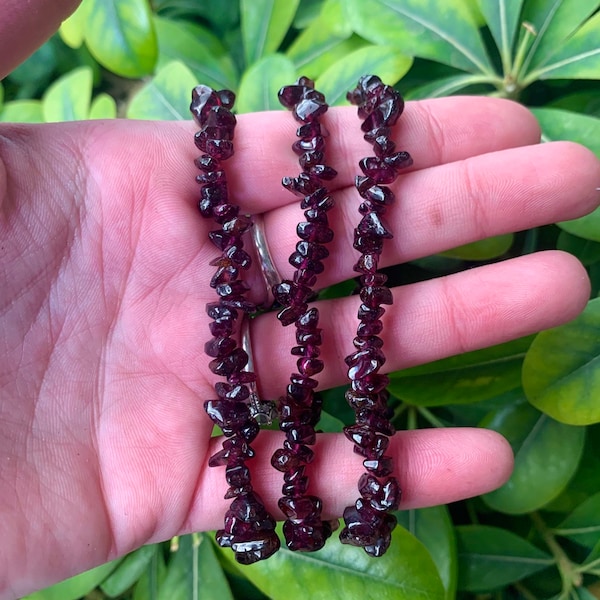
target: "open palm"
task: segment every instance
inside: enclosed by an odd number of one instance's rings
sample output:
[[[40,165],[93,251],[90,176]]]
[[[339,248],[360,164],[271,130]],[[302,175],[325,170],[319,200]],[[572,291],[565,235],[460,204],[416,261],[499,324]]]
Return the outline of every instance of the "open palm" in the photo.
[[[3,125],[0,129],[0,474],[3,492],[0,507],[3,538],[0,585],[6,597],[40,587],[148,543],[188,531],[219,528],[227,503],[223,498],[226,486],[221,469],[207,469],[207,458],[218,448],[201,403],[214,394],[203,346],[209,335],[205,304],[214,300],[209,262],[217,253],[206,237],[210,226],[197,212],[192,124],[115,121],[31,126]],[[414,156],[415,166],[393,185],[398,200],[389,217],[396,234],[384,259],[387,265],[410,260],[488,236],[579,216],[595,208],[600,167],[591,153],[571,143],[536,145],[539,134],[533,117],[514,103],[482,98],[455,98],[409,104],[394,137]],[[386,316],[386,369],[393,370],[510,339],[568,320],[581,311],[589,292],[585,271],[569,255],[554,252],[537,254],[394,290],[395,303]],[[512,462],[507,444],[492,432],[468,429],[403,433],[395,437],[394,448],[405,508],[447,502],[493,489],[507,478]],[[246,211],[264,213],[266,232],[276,264],[284,277],[292,273],[286,259],[295,242],[295,226],[301,215],[293,197],[280,186],[281,176],[297,174],[296,156],[290,151],[295,126],[289,114],[277,113],[240,116],[236,136],[236,155],[228,164],[231,193]],[[338,170],[334,224],[336,235],[320,285],[325,286],[353,276],[351,235],[357,204],[351,187],[358,160],[367,152],[353,109],[332,109],[327,116],[329,163]],[[336,515],[355,498],[361,463],[342,436],[322,435],[311,475],[315,493],[323,498],[327,517]],[[252,336],[257,374],[265,397],[277,398],[293,369],[293,331],[280,327],[272,313],[253,321]],[[322,389],[344,383],[344,357],[351,349],[357,300],[351,298],[320,303],[324,332]],[[276,432],[263,432],[254,444],[258,457],[252,463],[254,485],[276,516],[281,475],[269,467],[269,457],[281,440]],[[262,281],[257,273],[249,274],[259,300]]]

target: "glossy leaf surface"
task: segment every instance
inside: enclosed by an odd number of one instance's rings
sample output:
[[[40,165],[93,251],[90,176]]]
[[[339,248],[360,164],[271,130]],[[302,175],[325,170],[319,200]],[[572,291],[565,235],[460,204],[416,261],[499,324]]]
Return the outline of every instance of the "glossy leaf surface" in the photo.
[[[92,569],[56,584],[50,587],[25,597],[21,600],[77,600],[93,590],[115,569],[120,560],[115,560]]]
[[[192,598],[201,598],[205,600],[228,600],[233,598],[231,590],[216,556],[214,548],[208,534],[193,534],[181,536],[179,540],[178,548],[169,561],[165,578],[159,588],[158,600],[188,600]]]
[[[197,83],[196,78],[186,66],[182,63],[175,61],[164,66],[151,81],[146,84],[132,99],[127,110],[127,118],[142,119],[169,120],[189,120],[190,116],[189,107],[191,99],[191,91]]]
[[[154,68],[158,53],[158,47],[151,16],[150,6],[147,0],[93,0],[85,25],[85,41],[91,53],[99,63],[118,75],[135,78],[151,74]]]
[[[438,506],[420,509],[396,512],[399,524],[401,525],[422,542],[427,549],[437,568],[446,593],[446,599],[450,600],[455,597],[457,581],[457,556],[456,543],[453,524],[447,506]]]
[[[293,20],[300,0],[241,0],[240,4],[241,12],[241,23],[244,52],[247,66],[251,65],[263,57],[275,52],[279,47]]]
[[[597,67],[600,63],[598,15],[585,21],[600,4],[597,0],[582,3],[578,0],[563,0],[559,3],[554,0],[535,0],[526,4],[524,19],[532,24],[537,34],[533,41],[524,67],[530,70],[529,77],[542,79],[566,77],[585,78],[597,78]]]
[[[148,567],[155,554],[159,551],[159,547],[155,544],[143,546],[124,557],[120,563],[112,572],[101,584],[101,588],[104,593],[111,597],[115,597],[127,591],[130,587],[134,585]]]
[[[341,544],[335,533],[328,541],[324,549],[313,553],[292,552],[283,548],[269,559],[244,568],[244,572],[253,584],[272,600],[288,600],[292,598],[302,598],[336,600],[346,600],[350,598],[375,598],[383,600],[441,600],[446,596],[435,565],[423,544],[403,528],[398,527],[394,530],[391,546],[383,557],[373,560],[359,548]],[[222,550],[222,556],[228,561],[233,561],[231,550]]]
[[[267,110],[284,110],[277,98],[277,94],[280,88],[293,82],[297,79],[294,65],[288,58],[281,54],[274,54],[261,59],[246,71],[241,81],[236,102],[236,109],[238,113],[253,112]]]
[[[237,87],[237,75],[232,62],[228,57],[216,57],[209,48],[201,42],[195,34],[179,23],[165,18],[155,17],[154,21],[159,45],[159,54],[156,68],[160,70],[172,61],[178,61],[184,63],[196,77],[197,82],[218,89],[230,89],[235,91]]]
[[[524,539],[509,531],[500,528],[480,525],[456,526],[459,564],[458,588],[465,591],[476,592],[488,592],[520,580],[553,564],[552,557]]]
[[[522,362],[532,338],[522,338],[508,343],[477,351],[471,352],[396,372],[390,375],[391,379],[389,387],[392,394],[408,403],[423,406],[435,406],[479,402],[520,387]]]
[[[591,549],[595,547],[600,541],[600,492],[590,497],[573,510],[560,524],[553,528],[555,534],[567,538]]]
[[[81,67],[70,72],[54,82],[48,89],[44,95],[43,102],[43,114],[45,122],[53,122],[83,120],[88,118],[92,91],[92,70],[88,67]]]
[[[3,104],[0,111],[0,122],[39,123],[44,121],[42,106],[41,100],[14,100]]]
[[[523,384],[527,397],[531,404],[560,422],[575,425],[586,425],[600,422],[600,345],[600,299],[595,299],[590,301],[582,314],[569,323],[540,333],[533,342],[526,356],[523,367]]]
[[[563,140],[570,140],[584,145],[594,152],[600,159],[600,119],[567,111],[555,109],[534,109],[533,112],[540,123],[545,141]],[[591,213],[578,219],[557,223],[562,229],[580,237],[600,242],[600,208]]]
[[[513,49],[519,21],[523,0],[479,0],[479,5],[488,26],[491,32],[503,58],[510,57]]]
[[[336,62],[323,72],[317,79],[315,83],[317,89],[324,93],[330,105],[347,104],[346,93],[355,87],[360,77],[365,74],[376,73],[387,85],[395,85],[412,65],[412,58],[401,54],[395,47],[370,45],[355,51]]]
[[[438,61],[469,72],[491,72],[492,68],[472,13],[462,0],[450,0],[443,2],[436,0],[374,0],[367,2],[360,0],[346,0],[349,17],[355,31],[373,43],[394,45],[404,53]]]
[[[560,494],[574,474],[579,464],[585,442],[585,429],[562,424],[541,413],[524,401],[515,403],[499,410],[484,421],[482,425],[503,435],[511,445],[515,458],[514,469],[509,481],[500,488],[484,496],[485,503],[496,511],[512,514],[523,514],[534,511],[544,506]]]

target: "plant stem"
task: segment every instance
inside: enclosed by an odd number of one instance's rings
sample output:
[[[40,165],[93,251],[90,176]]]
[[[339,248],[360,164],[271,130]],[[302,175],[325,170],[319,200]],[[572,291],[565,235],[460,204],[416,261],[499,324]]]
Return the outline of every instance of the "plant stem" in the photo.
[[[431,411],[424,407],[417,407],[417,410],[423,417],[426,420],[432,425],[437,428],[444,428],[445,426]]]
[[[550,550],[555,560],[562,582],[562,590],[561,597],[567,597],[572,588],[581,586],[582,582],[582,576],[575,565],[571,561],[557,541],[552,532],[541,517],[538,512],[531,512],[530,517],[536,529]]]
[[[417,410],[414,406],[410,406],[408,410],[407,421],[407,429],[409,430],[413,430],[417,429]]]

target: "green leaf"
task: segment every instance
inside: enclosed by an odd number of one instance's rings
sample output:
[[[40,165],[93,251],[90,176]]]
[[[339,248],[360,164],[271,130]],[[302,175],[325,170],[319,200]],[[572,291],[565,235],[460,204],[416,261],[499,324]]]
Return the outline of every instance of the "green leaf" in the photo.
[[[159,589],[158,600],[188,600],[192,598],[201,598],[205,600],[224,600],[233,599],[232,593],[223,571],[215,554],[214,548],[207,534],[192,534],[179,537],[178,549],[168,564],[166,576]]]
[[[591,18],[569,38],[560,45],[550,58],[544,61],[532,72],[528,74],[527,79],[533,81],[537,79],[541,80],[566,78],[587,79],[598,79],[600,72],[600,12]]]
[[[240,0],[242,37],[243,41],[246,64],[250,66],[261,58],[275,52],[279,47],[292,23],[300,0]]]
[[[191,91],[197,83],[195,77],[183,63],[175,61],[164,66],[151,81],[146,84],[132,99],[127,110],[127,117],[134,119],[165,120],[188,120],[190,116],[189,107],[191,100]]]
[[[90,67],[80,67],[70,72],[53,82],[44,95],[42,105],[45,122],[56,122],[80,120],[88,119],[90,106],[93,75]]]
[[[311,63],[323,55],[335,49],[352,35],[352,29],[344,16],[341,0],[328,0],[323,5],[321,12],[317,18],[305,29],[300,33],[287,50],[286,54],[303,74],[306,73],[305,66]]]
[[[76,49],[81,47],[84,41],[84,30],[87,19],[94,0],[83,0],[77,9],[65,20],[61,24],[59,30],[59,34],[64,43],[71,48]]]
[[[479,5],[500,52],[506,72],[509,66],[518,26],[523,0],[479,0]]]
[[[154,544],[142,547],[132,552],[123,558],[121,562],[101,584],[100,586],[103,592],[110,597],[115,597],[121,595],[134,585],[148,567],[151,561],[158,550],[158,546]]]
[[[590,301],[581,315],[569,323],[540,333],[535,339],[526,355],[523,367],[523,384],[527,397],[531,404],[560,422],[575,425],[587,425],[600,422],[600,331],[600,297]]]
[[[482,497],[486,504],[495,510],[510,514],[523,514],[534,511],[546,505],[564,490],[578,467],[583,450],[585,438],[585,429],[562,424],[557,422],[533,408],[523,400],[503,408],[488,417],[481,426],[497,431],[505,437],[512,447],[515,458],[514,470],[509,481],[500,488]]]
[[[52,80],[54,73],[59,65],[55,40],[51,38],[23,62],[12,71],[8,77],[11,82],[21,87],[33,87],[33,90],[45,88],[48,82]],[[64,71],[69,69],[63,67]]]
[[[462,404],[482,401],[520,387],[522,361],[532,338],[528,337],[492,347],[463,354],[390,374],[389,390],[395,396],[408,403],[423,406],[437,406],[451,404]]]
[[[595,242],[571,234],[566,231],[561,231],[558,237],[556,245],[557,249],[570,253],[577,257],[584,265],[588,266],[600,261],[600,242]]]
[[[506,234],[488,238],[467,244],[441,253],[444,256],[463,260],[474,261],[481,261],[499,257],[506,253],[510,248],[514,240],[514,234]]]
[[[373,43],[394,45],[403,53],[441,62],[469,72],[486,73],[493,76],[493,70],[471,11],[462,0],[373,0],[369,2],[362,0],[346,0],[349,16],[354,29],[359,34]]]
[[[109,95],[105,93],[101,93],[94,98],[91,104],[88,119],[114,119],[117,115],[117,108],[115,100]]]
[[[600,119],[600,95],[595,91],[582,91],[569,94],[546,104],[546,108],[551,108],[560,109],[577,113],[583,113]]]
[[[589,0],[585,2],[578,0],[529,0],[525,5],[523,12],[523,20],[531,24],[536,32],[535,37],[523,65],[524,72],[536,68],[549,61],[558,50],[563,46],[563,42],[600,6],[600,0]]]
[[[341,433],[343,430],[344,424],[341,420],[336,417],[325,411],[322,411],[320,419],[318,425],[318,429],[330,433]]]
[[[274,54],[261,59],[250,67],[244,74],[240,83],[236,104],[237,112],[242,113],[283,109],[277,98],[277,93],[282,86],[288,85],[296,79],[296,71],[292,62],[282,54]]]
[[[387,85],[395,85],[409,69],[412,63],[412,58],[401,54],[395,47],[370,45],[355,51],[336,62],[320,75],[315,82],[315,87],[325,95],[330,105],[338,105],[346,102],[346,93],[355,87],[360,77],[367,74],[377,74]]]
[[[158,596],[158,591],[166,576],[167,570],[163,552],[161,546],[164,544],[158,544],[159,551],[155,552],[145,570],[136,583],[132,595],[132,600],[141,600],[156,599]]]
[[[548,141],[561,140],[570,140],[585,145],[600,158],[600,119],[567,111],[552,109],[532,109],[540,124],[543,132],[543,138]],[[600,208],[591,213],[578,219],[557,223],[561,228],[570,233],[586,239],[600,242]]]
[[[244,573],[250,581],[272,600],[288,600],[292,598],[309,598],[313,600],[345,600],[352,598],[387,600],[441,600],[446,596],[436,568],[423,544],[404,529],[397,526],[393,533],[391,546],[384,556],[375,561],[358,548],[341,544],[337,536],[330,538],[322,550],[308,554],[288,551],[284,547],[267,561],[262,561],[244,568]],[[230,550],[221,550],[222,557],[231,563],[234,559]]]
[[[457,543],[459,560],[458,590],[474,592],[487,592],[518,581],[553,564],[553,558],[524,539],[509,531],[495,527],[476,525],[456,526]]]
[[[228,89],[235,90],[237,86],[237,75],[231,59],[227,56],[218,57],[213,54],[210,49],[202,44],[198,37],[181,24],[164,18],[154,17],[154,23],[159,43],[159,55],[156,69],[160,70],[169,63],[176,60],[185,64],[195,76],[198,82],[216,89]]]
[[[34,593],[21,600],[77,600],[84,596],[96,588],[116,567],[119,563],[120,559],[99,566],[68,579],[43,590]]]
[[[397,512],[398,522],[425,545],[438,570],[438,573],[446,591],[446,600],[455,598],[457,582],[457,551],[453,525],[447,506],[436,506],[428,508]]]
[[[3,105],[0,111],[0,122],[27,123],[40,123],[44,121],[42,106],[42,102],[38,100],[17,100],[7,102]]]
[[[567,538],[591,549],[597,545],[600,539],[600,493],[596,493],[577,507],[558,525],[553,530],[554,534]]]
[[[470,86],[485,83],[489,83],[489,78],[480,76],[467,74],[463,75],[454,75],[438,79],[412,89],[405,94],[406,100],[413,100],[442,97],[451,95]]]
[[[158,49],[156,37],[151,16],[152,14],[147,0],[94,0],[85,24],[85,40],[90,52],[101,65],[120,76],[134,78],[152,74],[157,59]]]

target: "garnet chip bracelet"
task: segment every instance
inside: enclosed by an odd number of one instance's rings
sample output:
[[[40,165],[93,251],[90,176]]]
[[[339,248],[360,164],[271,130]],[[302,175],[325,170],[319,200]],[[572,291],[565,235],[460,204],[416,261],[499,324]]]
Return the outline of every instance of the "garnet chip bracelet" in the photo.
[[[219,545],[232,548],[239,563],[249,564],[269,557],[280,548],[274,520],[253,488],[247,461],[255,455],[251,443],[258,434],[270,404],[259,400],[250,347],[248,320],[258,309],[246,296],[249,287],[241,275],[251,267],[252,257],[244,248],[244,235],[254,226],[252,218],[230,200],[223,162],[233,155],[233,137],[236,121],[232,112],[234,93],[201,85],[194,88],[190,109],[200,129],[195,136],[195,144],[203,153],[194,163],[203,172],[195,178],[202,185],[198,207],[203,217],[212,218],[218,226],[208,237],[220,254],[210,263],[217,268],[210,282],[218,298],[207,306],[212,337],[205,346],[211,372],[226,379],[214,384],[216,398],[204,402],[205,412],[224,434],[223,448],[209,459],[209,466],[224,466],[229,488],[225,497],[232,500],[223,528],[215,533]],[[375,156],[362,159],[358,165],[364,174],[356,177],[356,187],[360,197],[360,221],[354,231],[354,248],[361,253],[353,269],[359,274],[360,292],[359,322],[354,340],[355,351],[346,358],[350,387],[345,397],[355,412],[355,424],[343,429],[367,470],[358,483],[360,498],[344,511],[345,526],[340,535],[341,542],[363,547],[370,556],[381,556],[389,545],[401,492],[390,459],[385,453],[394,430],[387,405],[387,377],[378,371],[384,363],[381,317],[393,299],[384,275],[377,270],[384,240],[393,236],[383,216],[395,197],[386,185],[394,181],[399,170],[413,163],[407,152],[395,152],[390,130],[404,109],[401,95],[375,76],[364,76],[347,98],[358,107],[365,139],[373,145]],[[329,253],[325,245],[334,238],[326,214],[335,204],[324,183],[336,177],[336,171],[325,164],[325,135],[320,119],[329,107],[310,79],[301,76],[295,84],[280,89],[279,99],[300,124],[292,150],[298,155],[302,172],[296,177],[283,177],[283,186],[301,198],[305,219],[296,229],[299,240],[288,261],[295,269],[293,277],[271,286],[282,325],[295,325],[297,345],[290,350],[297,359],[297,369],[277,404],[279,425],[285,436],[283,447],[274,453],[271,463],[285,478],[278,506],[286,518],[282,529],[290,550],[313,551],[322,548],[338,521],[322,521],[322,499],[310,494],[307,468],[312,461],[322,401],[316,391],[319,382],[314,377],[325,367],[319,357],[322,339],[318,308],[309,305],[316,295],[313,288]],[[263,269],[263,259],[266,243],[257,255]]]

